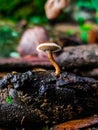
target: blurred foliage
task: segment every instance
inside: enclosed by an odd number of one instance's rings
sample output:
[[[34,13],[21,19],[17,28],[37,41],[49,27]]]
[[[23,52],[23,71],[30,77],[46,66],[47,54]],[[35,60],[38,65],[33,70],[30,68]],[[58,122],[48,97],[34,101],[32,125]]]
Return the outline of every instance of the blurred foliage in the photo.
[[[94,8],[92,5],[92,1],[90,0],[85,0],[85,2],[82,0],[77,0],[77,4],[76,2],[77,6],[81,7],[90,8]],[[93,0],[93,1],[94,1],[95,0]]]
[[[45,13],[44,6],[47,0],[12,0],[14,1],[10,0],[0,0],[0,17],[3,18],[1,17],[14,20],[18,20],[25,19],[29,21],[27,22],[36,23],[34,24],[46,23],[48,21],[45,15]],[[92,1],[93,1],[93,3],[97,1],[97,0],[85,0],[85,3],[84,0],[71,0],[71,1],[70,5],[72,6],[74,5],[79,7],[79,8],[83,7],[90,8],[95,8],[95,6],[92,6]],[[64,17],[67,15],[66,12],[62,12],[60,16],[56,19],[59,21],[66,20],[67,17]],[[68,16],[72,15],[72,14],[69,10],[69,12]]]
[[[0,26],[0,57],[9,57],[10,56],[10,52],[12,52],[16,51],[17,42],[19,37],[19,35],[18,31],[11,27],[7,25],[3,26]]]
[[[85,10],[83,13],[81,8],[93,9],[97,10],[98,7],[98,6],[95,5],[98,4],[98,0],[85,0],[85,3],[84,0],[71,0],[71,1],[70,5],[66,9],[62,11],[61,15],[59,17],[52,21],[47,19],[45,13],[44,6],[47,0],[9,0],[0,0],[0,38],[0,57],[8,57],[11,55],[9,54],[16,56],[17,54],[15,53],[18,39],[19,39],[20,35],[19,30],[18,30],[11,26],[9,26],[15,24],[17,25],[22,20],[26,20],[28,24],[32,26],[34,24],[43,24],[49,22],[53,24],[53,23],[62,22],[67,22],[69,23],[70,21],[74,23],[74,21],[80,26],[81,36],[84,41],[86,41],[87,37],[86,35],[88,31],[86,31],[90,28],[87,26],[83,26],[85,21],[89,19],[93,17],[95,17],[96,21],[98,24],[98,11],[97,11],[96,16],[93,16],[90,11],[87,11],[85,14]],[[67,33],[67,35],[71,35],[73,33],[71,29]],[[71,16],[75,13],[73,12],[76,12],[76,19],[73,17]],[[8,25],[6,21],[10,21],[8,23],[10,23],[10,25]],[[90,14],[90,18],[87,17],[88,15],[89,14]],[[2,24],[2,19],[3,21],[4,24]],[[13,24],[11,21],[14,21]],[[77,17],[80,16],[82,17]],[[84,19],[86,18],[86,20]],[[97,3],[94,3],[95,2]]]
[[[44,6],[46,0],[15,0],[0,0],[0,57],[10,57],[10,55],[16,55],[16,49],[20,35],[20,30],[17,30],[13,25],[17,24],[17,22],[22,20],[23,19],[27,20],[29,23],[34,24],[41,24],[47,21],[47,19],[45,15]],[[14,22],[11,22],[12,21]]]
[[[4,17],[16,20],[25,19],[29,19],[29,18],[34,16],[45,17],[44,6],[44,5],[46,1],[47,0],[21,0],[23,1],[19,0],[12,0],[14,1],[10,0],[0,0],[0,14],[1,18]]]

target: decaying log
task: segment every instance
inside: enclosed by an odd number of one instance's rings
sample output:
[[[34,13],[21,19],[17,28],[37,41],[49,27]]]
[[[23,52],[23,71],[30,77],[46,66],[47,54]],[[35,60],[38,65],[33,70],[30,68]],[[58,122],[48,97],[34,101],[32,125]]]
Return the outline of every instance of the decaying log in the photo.
[[[60,76],[56,77],[53,72],[47,71],[36,72],[28,71],[24,73],[16,73],[8,74],[1,79],[0,80],[0,118],[0,126],[6,126],[13,125],[17,126],[35,124],[39,125],[37,124],[52,125],[57,124],[66,121],[83,117],[90,116],[94,114],[98,114],[98,81],[92,78],[83,77],[77,76],[73,74],[65,72],[61,72]],[[10,104],[6,99],[9,94],[13,100]],[[10,95],[11,89],[15,90],[15,92]]]
[[[0,72],[12,71],[16,71],[15,70],[20,72],[21,70],[21,72],[29,70],[33,70],[32,69],[37,67],[38,69],[38,67],[42,68],[40,67],[45,68],[51,68],[52,66],[48,59],[49,58],[44,58],[32,57],[28,58],[30,57],[26,58],[25,57],[21,58],[1,58],[0,61]]]
[[[64,48],[64,52],[60,54],[57,58],[57,61],[59,64],[64,70],[65,67],[65,69],[69,68],[73,69],[71,68],[79,68],[81,67],[87,70],[87,69],[92,68],[98,67],[98,45],[79,45],[81,46],[69,47]]]
[[[98,45],[78,45],[80,46],[68,47],[64,48],[63,52],[60,52],[62,53],[58,55],[56,59],[59,64],[63,70],[65,68],[66,70],[69,69],[81,68],[85,70],[93,68],[97,68],[98,66]],[[11,58],[7,59],[0,59],[0,71],[13,70],[22,70],[20,69],[25,70],[32,69],[34,67],[40,67],[47,68],[51,68],[52,66],[48,59],[46,58],[33,57],[30,59],[25,58],[13,59],[14,58],[10,59]]]
[[[63,123],[60,124],[55,126],[55,127],[52,128],[52,130],[66,130],[64,129],[69,130],[77,130],[85,128],[88,128],[85,130],[91,130],[96,129],[97,130],[98,128],[98,127],[96,128],[92,128],[93,125],[98,124],[98,116],[96,115],[93,116],[88,118],[87,118],[75,120],[70,121]]]
[[[98,68],[95,68],[87,70],[81,69],[77,69],[73,70],[73,73],[83,76],[90,77],[94,77],[92,78],[98,79]]]

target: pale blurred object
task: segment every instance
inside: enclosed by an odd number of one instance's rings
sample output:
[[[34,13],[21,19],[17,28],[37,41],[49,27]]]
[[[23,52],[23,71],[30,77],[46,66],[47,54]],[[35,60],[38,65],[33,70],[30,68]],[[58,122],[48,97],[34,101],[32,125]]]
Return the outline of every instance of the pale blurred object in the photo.
[[[10,57],[15,58],[19,58],[20,57],[18,52],[11,52],[10,55]]]
[[[93,18],[93,15],[91,13],[81,10],[76,10],[73,12],[73,16],[72,16],[75,21],[77,21],[81,18],[84,20],[89,20]]]
[[[21,56],[25,56],[29,55],[41,57],[45,57],[43,56],[47,55],[42,52],[38,52],[36,51],[36,47],[41,43],[48,41],[49,41],[49,39],[47,33],[47,31],[43,28],[45,27],[38,26],[34,26],[34,27],[27,29],[23,34],[20,40],[20,41],[19,45],[17,49],[20,55]]]
[[[62,10],[63,9],[67,6],[70,1],[71,0],[47,0],[46,4],[45,5],[45,9],[46,15],[48,19],[56,19],[54,18],[58,17]]]

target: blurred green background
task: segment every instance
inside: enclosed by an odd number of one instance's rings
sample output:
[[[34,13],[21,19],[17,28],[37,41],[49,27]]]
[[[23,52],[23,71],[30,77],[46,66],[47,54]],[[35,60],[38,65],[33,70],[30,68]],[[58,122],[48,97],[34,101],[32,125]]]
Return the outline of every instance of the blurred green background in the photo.
[[[10,19],[15,21],[23,19],[25,19],[29,21],[41,22],[41,20],[44,21],[46,20],[44,8],[44,3],[45,5],[46,0],[12,0],[14,1],[10,0],[0,0],[0,18],[3,19],[1,18],[6,19]]]
[[[22,20],[26,20],[28,24],[32,26],[36,24],[42,25],[58,22],[64,23],[69,22],[67,23],[73,24],[74,23],[79,25],[79,26],[85,22],[83,21],[90,20],[98,24],[98,0],[71,0],[71,2],[67,8],[63,10],[60,16],[55,19],[57,20],[48,20],[45,14],[44,6],[47,0],[0,0],[0,57],[10,57],[11,55],[16,57],[18,57],[18,55],[16,51],[16,47],[19,41],[19,37],[20,38],[23,31],[20,27],[18,23]],[[11,51],[11,54],[10,53]]]
[[[48,22],[48,21],[45,15],[44,7],[45,3],[48,0],[20,0],[22,1],[18,0],[0,0],[0,17],[1,19],[5,19],[17,21],[23,19],[25,19],[29,21],[30,22],[39,23],[44,22]],[[80,8],[85,8],[87,10],[96,10],[96,6],[98,9],[97,3],[98,5],[98,0],[70,0],[71,1],[70,4],[67,9],[63,10],[62,14],[59,17],[59,19],[63,20],[64,18],[67,19],[66,15],[65,14],[69,12],[68,16],[70,17],[72,11],[74,10],[74,11],[78,10],[78,11],[82,9]],[[95,5],[93,4],[92,3],[92,2],[96,4]]]

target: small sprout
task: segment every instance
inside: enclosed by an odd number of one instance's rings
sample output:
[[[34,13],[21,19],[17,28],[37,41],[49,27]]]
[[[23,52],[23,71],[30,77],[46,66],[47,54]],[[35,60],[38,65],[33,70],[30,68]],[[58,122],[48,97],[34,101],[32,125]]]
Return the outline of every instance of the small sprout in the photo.
[[[37,51],[42,51],[46,52],[49,59],[51,63],[55,68],[56,71],[55,72],[56,76],[60,74],[61,71],[60,68],[56,62],[52,54],[52,52],[56,52],[61,50],[61,47],[58,45],[54,43],[43,43],[38,46],[37,47]]]
[[[11,98],[12,97],[8,95],[6,98],[6,102],[10,104],[14,103],[13,102],[13,99]]]

